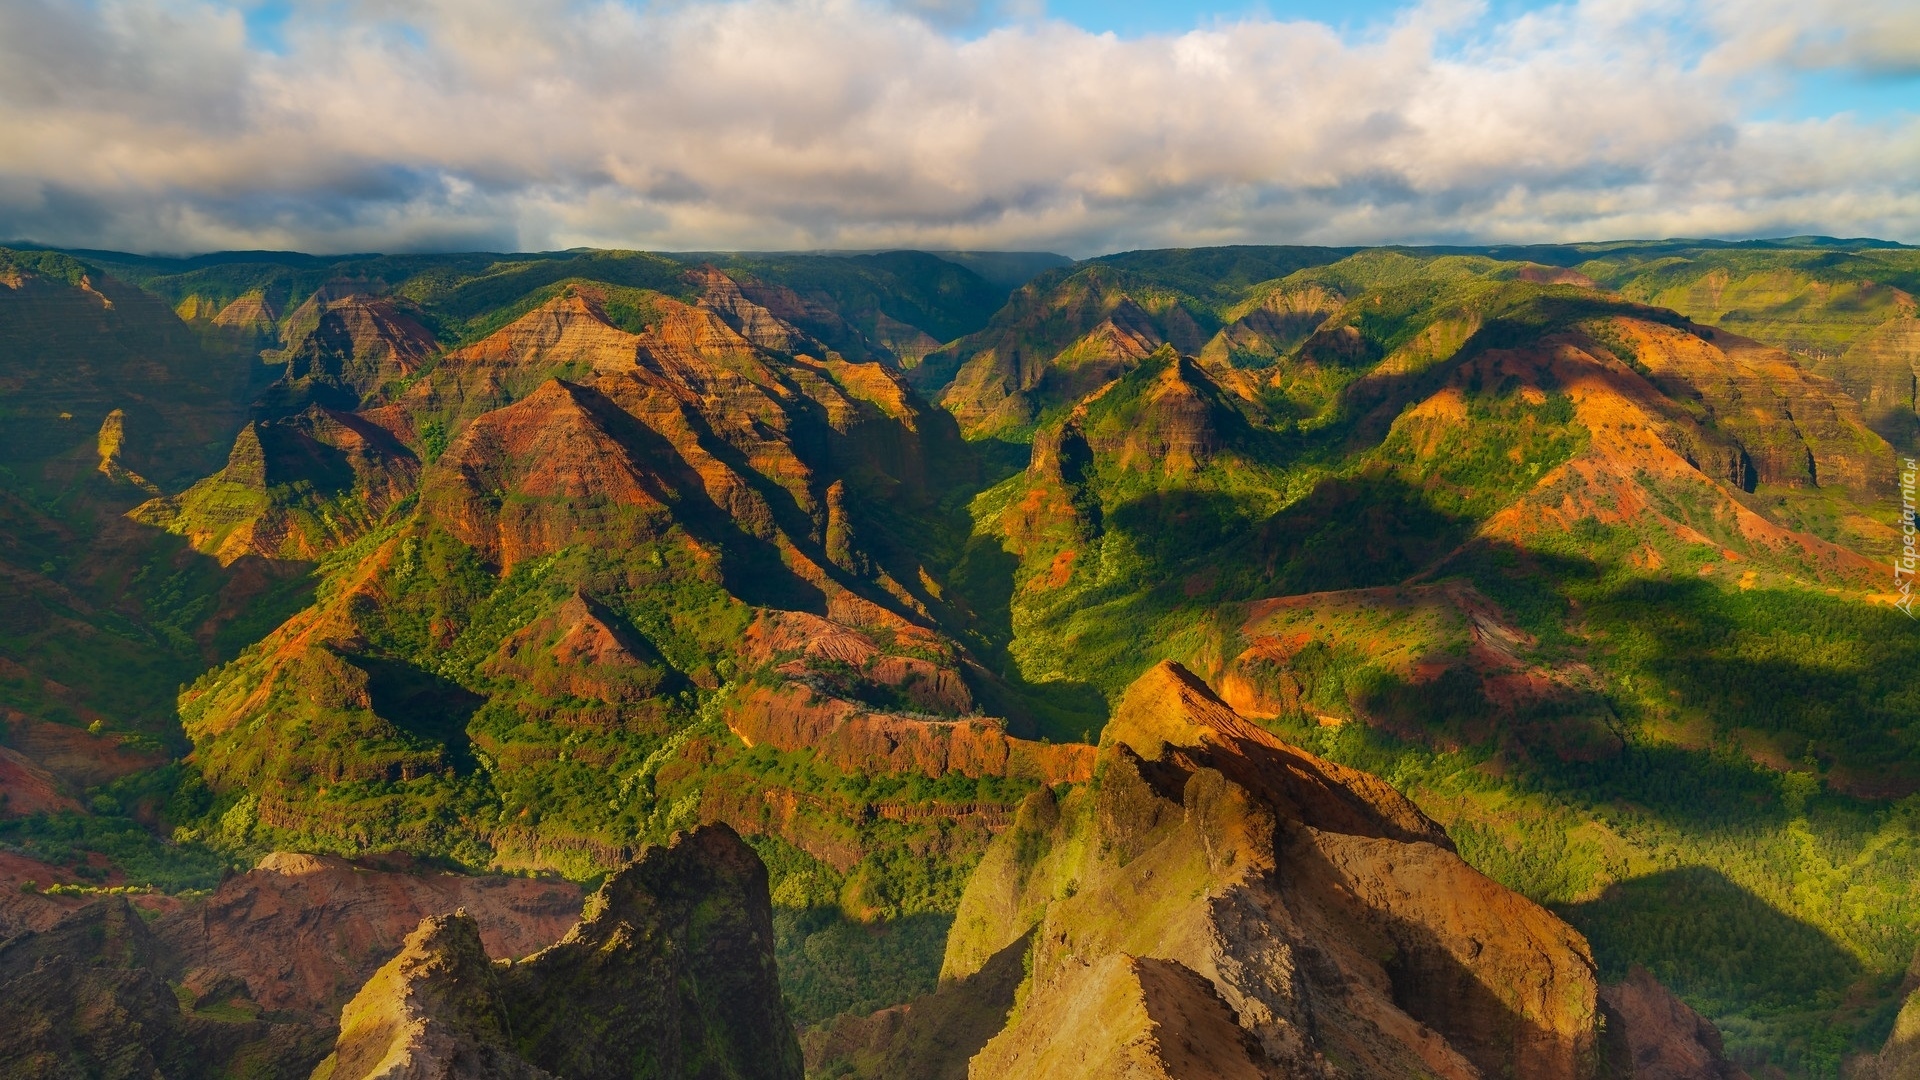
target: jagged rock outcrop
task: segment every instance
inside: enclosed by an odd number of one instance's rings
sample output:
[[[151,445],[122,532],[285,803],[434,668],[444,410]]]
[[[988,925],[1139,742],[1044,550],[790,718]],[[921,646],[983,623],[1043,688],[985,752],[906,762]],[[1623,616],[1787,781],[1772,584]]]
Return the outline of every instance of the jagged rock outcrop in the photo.
[[[944,976],[960,978],[1036,927],[1031,986],[1010,1024],[973,1061],[972,1077],[1038,1076],[1101,1051],[1166,1075],[1329,1076],[1588,1077],[1598,1070],[1598,989],[1585,941],[1551,913],[1481,876],[1460,859],[1442,830],[1384,782],[1288,746],[1230,710],[1184,669],[1166,663],[1145,674],[1125,695],[1103,739],[1099,774],[1092,788],[1056,806],[1050,792],[1035,793],[970,882],[949,945]],[[1094,1044],[1068,1018],[1106,1017],[1126,1037]],[[1207,1062],[1183,1059],[1189,1040]]]
[[[476,922],[463,911],[425,919],[409,937],[401,953],[380,968],[342,1012],[339,1036],[333,1053],[314,1070],[314,1080],[377,1078],[384,1080],[541,1080],[552,1076],[515,1056],[509,1046],[510,1032],[498,988],[499,978],[482,945]]]
[[[585,915],[561,942],[523,961],[499,967],[488,963],[472,920],[459,916],[427,920],[409,940],[406,950],[377,974],[345,1010],[336,1053],[314,1073],[317,1080],[360,1080],[367,1077],[563,1077],[598,1080],[650,1077],[799,1079],[803,1069],[800,1051],[780,996],[766,870],[752,851],[726,826],[711,825],[677,836],[611,876],[587,904]]]

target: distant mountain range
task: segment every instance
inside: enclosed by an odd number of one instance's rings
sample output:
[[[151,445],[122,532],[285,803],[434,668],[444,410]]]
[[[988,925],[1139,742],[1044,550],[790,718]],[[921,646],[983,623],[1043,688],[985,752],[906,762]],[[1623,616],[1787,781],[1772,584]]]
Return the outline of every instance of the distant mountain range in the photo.
[[[1877,241],[1807,238],[1471,248],[1227,247],[1066,257],[996,252],[351,255],[239,252],[184,258],[0,248],[0,1018],[0,1069],[23,1075],[400,1075],[389,1067],[478,1076],[1768,1076],[1899,1075],[1914,1053],[1908,966],[1920,944],[1920,626],[1893,607],[1899,462],[1920,452],[1920,250]],[[247,942],[284,942],[286,911],[307,927],[282,970],[263,971]],[[645,1005],[582,1027],[601,994]],[[691,959],[724,947],[732,985]]]

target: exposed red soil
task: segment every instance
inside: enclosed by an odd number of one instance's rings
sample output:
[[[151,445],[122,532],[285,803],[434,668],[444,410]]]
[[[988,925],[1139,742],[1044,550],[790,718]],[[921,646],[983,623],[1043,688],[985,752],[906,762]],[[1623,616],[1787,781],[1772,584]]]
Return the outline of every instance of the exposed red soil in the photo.
[[[13,711],[6,717],[11,733],[7,739],[22,755],[76,792],[102,785],[126,775],[166,763],[170,758],[163,750],[129,746],[120,735],[96,734],[83,728],[34,719]]]
[[[997,722],[984,719],[934,720],[872,712],[852,702],[823,696],[805,685],[790,684],[777,688],[755,687],[745,692],[728,714],[729,727],[750,745],[766,743],[784,751],[809,749],[844,772],[917,772],[935,778],[953,771],[969,777],[1008,776],[1054,784],[1083,781],[1091,777],[1095,748],[1080,744],[1046,744],[1009,737]]]
[[[77,812],[81,810],[79,803],[64,791],[57,778],[14,750],[0,746],[0,816],[27,816],[39,813]]]

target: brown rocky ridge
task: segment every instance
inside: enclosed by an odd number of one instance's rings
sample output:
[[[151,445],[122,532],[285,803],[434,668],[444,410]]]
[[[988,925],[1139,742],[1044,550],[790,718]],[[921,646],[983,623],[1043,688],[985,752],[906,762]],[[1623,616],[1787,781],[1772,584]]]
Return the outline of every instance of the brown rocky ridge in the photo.
[[[724,825],[710,825],[676,837],[613,874],[587,904],[585,915],[560,942],[522,961],[490,964],[473,919],[463,912],[424,920],[398,956],[376,973],[344,1011],[336,1050],[313,1074],[316,1080],[360,1080],[367,1077],[573,1077],[589,1080],[653,1077],[798,1079],[802,1074],[801,1054],[780,995],[765,869],[751,849]]]
[[[736,691],[725,712],[730,729],[750,746],[764,743],[785,751],[807,750],[847,772],[920,773],[934,779],[951,772],[971,777],[1004,776],[1055,784],[1084,781],[1092,773],[1093,747],[1076,744],[1047,744],[1010,736],[1002,720],[979,715],[959,658],[951,647],[930,636],[907,639],[908,647],[883,650],[869,635],[799,611],[764,614],[748,631],[743,655],[766,664],[782,679],[772,685],[751,684]]]
[[[286,407],[315,403],[333,408],[352,409],[385,388],[418,373],[439,345],[403,299],[381,295],[359,282],[337,281],[322,287],[289,315],[281,332],[286,345],[274,355],[286,362],[281,379],[269,393],[267,402]]]

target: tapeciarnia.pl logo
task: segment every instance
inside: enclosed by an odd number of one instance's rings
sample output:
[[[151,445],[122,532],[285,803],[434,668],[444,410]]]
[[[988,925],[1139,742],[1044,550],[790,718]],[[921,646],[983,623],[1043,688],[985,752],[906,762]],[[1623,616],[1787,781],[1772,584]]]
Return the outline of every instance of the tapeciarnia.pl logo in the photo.
[[[1914,458],[1905,458],[1900,476],[1902,501],[1900,520],[1902,548],[1894,563],[1896,589],[1899,595],[1895,605],[1915,619],[1913,590],[1916,571],[1916,477],[1920,472],[1920,467]]]

